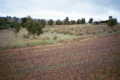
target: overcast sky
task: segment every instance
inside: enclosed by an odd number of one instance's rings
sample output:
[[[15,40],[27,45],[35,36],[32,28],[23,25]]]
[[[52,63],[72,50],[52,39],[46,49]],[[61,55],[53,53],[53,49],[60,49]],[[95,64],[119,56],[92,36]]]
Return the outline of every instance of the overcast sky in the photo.
[[[32,16],[33,18],[37,18],[54,19],[62,19],[66,17],[67,16],[71,18],[72,19],[76,19],[84,17],[88,19],[88,18],[92,17],[96,19],[96,20],[107,19],[110,15],[115,17],[119,19],[120,21],[120,15],[119,17],[120,9],[120,0],[0,0],[0,16],[18,16],[16,17]]]

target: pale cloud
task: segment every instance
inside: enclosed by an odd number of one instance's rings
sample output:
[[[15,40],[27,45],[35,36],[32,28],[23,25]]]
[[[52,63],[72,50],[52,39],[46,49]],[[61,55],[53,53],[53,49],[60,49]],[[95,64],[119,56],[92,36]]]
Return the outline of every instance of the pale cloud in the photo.
[[[62,19],[67,16],[68,16],[72,19],[75,19],[84,17],[88,19],[91,17],[95,18],[97,20],[106,19],[111,15],[120,19],[119,12],[120,14],[120,8],[118,3],[120,2],[120,1],[116,0],[112,1],[114,0],[1,0],[0,3],[0,15],[7,16],[7,15],[21,17],[27,16],[29,15],[35,18],[42,18],[51,19],[49,18],[58,19]]]

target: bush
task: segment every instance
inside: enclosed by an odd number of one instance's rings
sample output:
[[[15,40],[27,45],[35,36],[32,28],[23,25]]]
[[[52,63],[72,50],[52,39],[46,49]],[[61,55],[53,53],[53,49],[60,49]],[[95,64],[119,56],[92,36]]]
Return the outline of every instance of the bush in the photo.
[[[94,23],[93,22],[93,18],[90,18],[88,22],[90,24]]]
[[[76,24],[76,21],[75,20],[71,20],[70,23],[71,24]]]
[[[54,22],[51,18],[48,22],[48,25],[53,25],[54,23]]]
[[[22,19],[22,23],[23,27],[27,29],[29,33],[29,34],[38,35],[42,33],[42,31],[43,33],[42,28],[44,28],[46,23],[45,24],[45,20],[34,20],[30,17],[27,17]]]
[[[56,23],[56,25],[62,25],[64,23],[60,20],[57,20]]]
[[[77,24],[81,24],[81,20],[79,18],[77,21]]]
[[[81,24],[85,24],[86,22],[85,18],[82,18],[81,20]]]
[[[83,19],[78,19],[76,23],[79,24],[85,24],[86,22],[85,18],[81,18]]]
[[[109,16],[109,19],[107,23],[108,26],[113,26],[117,24],[118,24],[117,19],[116,18],[112,18],[112,16]]]
[[[69,17],[66,17],[64,20],[64,24],[68,25],[70,22],[69,21]]]
[[[46,26],[46,22],[47,23],[45,19],[39,19],[41,20],[37,20],[40,24],[44,26],[45,24]]]
[[[4,29],[13,28],[17,31],[14,32],[19,32],[20,30],[20,26],[21,28],[19,21],[19,19],[15,17],[11,18],[13,17],[0,17],[0,29]]]

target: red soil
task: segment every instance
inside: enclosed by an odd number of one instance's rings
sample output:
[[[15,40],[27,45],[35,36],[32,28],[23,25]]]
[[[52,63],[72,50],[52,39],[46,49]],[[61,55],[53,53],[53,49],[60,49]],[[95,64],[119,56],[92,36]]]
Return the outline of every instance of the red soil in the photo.
[[[41,46],[25,48],[16,49],[12,49],[4,51],[0,51],[0,80],[120,80],[120,68],[119,70],[120,64],[119,65],[120,59],[120,36],[119,34],[115,34],[115,35],[103,37],[100,37],[95,39],[91,39],[83,41],[79,41],[79,40],[72,42],[72,41],[69,43],[61,43],[60,45],[46,46]]]

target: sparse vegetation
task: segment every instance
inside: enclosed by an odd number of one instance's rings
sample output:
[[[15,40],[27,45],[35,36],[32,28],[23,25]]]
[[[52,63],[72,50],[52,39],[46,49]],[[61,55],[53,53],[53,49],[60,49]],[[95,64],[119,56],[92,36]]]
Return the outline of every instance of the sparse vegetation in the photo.
[[[0,17],[0,26],[1,32],[3,29],[3,31],[7,29],[13,32],[12,33],[12,34],[8,32],[4,33],[2,32],[0,36],[4,36],[8,35],[8,33],[11,38],[9,37],[4,40],[1,39],[1,44],[4,44],[5,42],[5,46],[4,47],[22,46],[29,46],[33,44],[34,46],[34,43],[39,45],[39,42],[41,45],[43,41],[44,44],[44,42],[49,43],[49,41],[53,43],[55,42],[55,43],[63,40],[72,39],[90,35],[95,36],[101,34],[110,34],[114,32],[115,30],[115,32],[119,31],[119,26],[117,27],[115,27],[114,31],[110,28],[118,23],[117,21],[118,20],[111,17],[110,16],[108,21],[99,21],[98,23],[99,25],[95,25],[91,24],[96,22],[93,22],[93,18],[90,18],[88,22],[90,24],[85,24],[87,23],[85,19],[85,18],[80,19],[76,20],[70,20],[69,17],[67,17],[63,20],[59,20],[59,19],[55,21],[51,19],[47,21],[48,20],[42,19],[33,19],[33,18],[29,16],[27,17],[20,18],[12,17]],[[48,36],[45,36],[46,33],[50,34],[48,38]],[[25,29],[25,31],[22,31],[22,29]],[[30,42],[26,43],[28,41],[31,40]],[[44,36],[44,39],[43,37],[42,35],[45,35]],[[109,25],[110,27],[106,26]],[[101,23],[103,25],[100,25]],[[15,37],[12,37],[13,35]],[[11,43],[14,42],[14,44]],[[36,41],[38,42],[33,42]],[[104,22],[104,26],[103,24]],[[4,35],[5,33],[6,35]],[[11,44],[8,44],[9,43]],[[1,47],[2,45],[0,46]]]

